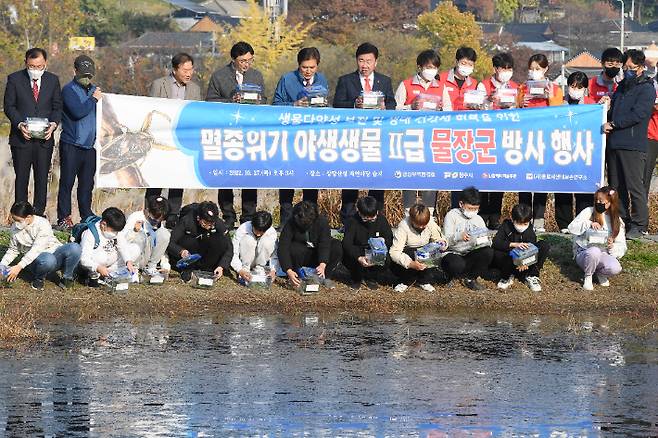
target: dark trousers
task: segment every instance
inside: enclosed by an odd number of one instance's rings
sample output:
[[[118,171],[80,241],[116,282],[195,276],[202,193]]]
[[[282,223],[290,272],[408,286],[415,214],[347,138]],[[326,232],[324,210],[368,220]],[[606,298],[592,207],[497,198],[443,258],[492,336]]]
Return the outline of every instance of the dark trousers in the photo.
[[[485,247],[471,251],[465,255],[461,255],[453,253],[446,254],[442,259],[442,267],[445,273],[451,278],[461,278],[474,279],[485,274],[488,270],[493,258],[493,248],[489,247]]]
[[[220,233],[215,233],[210,236],[199,239],[186,235],[180,240],[179,244],[191,254],[197,254],[201,255],[201,259],[192,266],[191,269],[205,271],[214,271],[219,265],[220,261],[224,255],[230,248],[230,240]],[[176,263],[181,259],[180,255],[168,250],[171,265],[175,267]]]
[[[548,193],[541,193],[519,192],[519,203],[522,203],[531,206],[533,211],[533,219],[544,219],[544,218]]]
[[[493,229],[497,229],[500,223],[501,212],[504,193],[502,192],[480,192],[480,205],[479,214],[483,219],[487,225],[488,228]]]
[[[350,189],[344,189],[341,193],[341,209],[340,214],[342,223],[346,224],[349,219],[356,213],[355,204],[358,197],[358,190]],[[369,190],[368,195],[374,197],[377,202],[377,207],[380,212],[384,212],[384,198],[385,190]]]
[[[630,150],[615,150],[607,149],[606,154],[606,161],[608,172],[608,180],[610,185],[618,190],[620,201],[620,216],[627,225],[627,229],[636,228],[640,231],[646,231],[648,227],[648,206],[647,193],[644,184],[644,178],[647,153]]]
[[[233,189],[220,189],[218,192],[218,202],[222,212],[223,219],[229,229],[233,229],[237,216],[234,207],[234,196]],[[240,219],[240,223],[250,221],[256,212],[257,204],[257,189],[242,189],[242,211]]]
[[[437,191],[427,190],[403,190],[403,202],[405,209],[410,208],[414,205],[420,200],[423,204],[429,208],[436,208],[438,193]]]
[[[539,241],[535,244],[539,251],[537,258],[537,263],[530,266],[524,271],[518,271],[517,268],[514,264],[512,258],[507,251],[502,251],[494,250],[494,253],[492,266],[500,270],[501,272],[501,278],[506,279],[513,275],[519,279],[522,280],[529,276],[539,277],[539,275],[544,263],[548,256],[550,249],[550,244],[545,241]]]
[[[11,147],[13,167],[15,172],[15,201],[28,201],[28,191],[31,169],[34,173],[34,193],[33,206],[37,215],[44,215],[47,201],[48,183],[48,178],[51,165],[53,151],[53,147],[44,147],[39,144],[31,144],[24,147]]]
[[[311,248],[304,243],[296,242],[292,242],[290,248],[292,264],[292,269],[296,271],[303,267],[316,267],[319,265],[318,252],[317,248]],[[342,247],[341,242],[332,238],[331,241],[330,256],[325,271],[326,278],[330,278],[333,274],[338,264],[342,258]]]
[[[652,176],[656,166],[656,161],[658,158],[658,140],[654,140],[648,139],[648,145],[644,177],[644,186],[648,196],[650,189]]]
[[[560,230],[568,228],[568,225],[574,220],[574,197],[575,199],[575,215],[579,214],[585,208],[593,206],[593,195],[589,193],[579,193],[575,194],[569,193],[555,193],[555,217],[558,227]]]
[[[279,189],[280,218],[280,228],[292,217],[293,201],[295,189]],[[303,189],[303,201],[307,201],[312,203],[317,204],[318,200],[318,189]]]
[[[174,219],[179,215],[182,204],[184,189],[174,189],[170,188],[168,191],[167,198],[169,205],[169,215],[168,222],[171,218]],[[153,196],[161,196],[163,189],[161,188],[147,188],[145,194],[145,199],[149,198]]]
[[[407,285],[416,284],[430,284],[436,282],[439,273],[437,268],[427,268],[424,270],[420,271],[412,269],[408,269],[396,263],[391,263],[391,271],[398,281]],[[403,252],[413,259],[415,258],[415,254],[416,248],[405,247]]]
[[[59,187],[57,201],[57,214],[58,220],[62,220],[70,216],[72,212],[71,197],[73,187],[77,177],[77,199],[79,212],[81,220],[93,215],[92,206],[92,196],[94,185],[94,178],[96,170],[96,152],[95,148],[86,149],[64,142],[60,142],[59,150],[60,156],[60,172]]]
[[[366,268],[361,265],[358,260],[348,256],[347,254],[343,253],[343,264],[350,273],[350,276],[353,282],[359,283],[365,279],[375,281],[381,284],[383,278],[390,265],[390,259],[388,256],[384,266],[374,266]]]

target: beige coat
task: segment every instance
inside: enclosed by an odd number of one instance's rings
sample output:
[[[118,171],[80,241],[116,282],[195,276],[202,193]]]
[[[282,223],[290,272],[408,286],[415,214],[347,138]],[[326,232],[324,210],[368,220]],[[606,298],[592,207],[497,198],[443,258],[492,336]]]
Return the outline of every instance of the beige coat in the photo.
[[[171,74],[154,81],[151,85],[149,95],[151,97],[168,98],[172,98],[172,93],[171,86],[172,88]],[[190,81],[185,88],[185,100],[201,100],[201,90],[199,85],[192,81]]]
[[[445,241],[442,233],[439,227],[432,218],[425,229],[420,234],[411,227],[409,216],[402,220],[394,231],[393,236],[393,243],[389,251],[390,256],[393,262],[407,268],[412,260],[411,257],[403,252],[405,248],[419,248],[431,242]]]

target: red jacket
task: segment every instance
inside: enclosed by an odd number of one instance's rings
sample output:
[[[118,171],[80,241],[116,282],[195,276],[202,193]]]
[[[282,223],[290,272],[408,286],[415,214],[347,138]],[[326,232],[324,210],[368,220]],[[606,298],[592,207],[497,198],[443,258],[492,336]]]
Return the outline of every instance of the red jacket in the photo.
[[[598,76],[590,78],[589,83],[589,95],[597,102],[604,96],[611,96],[617,88],[617,83],[612,81],[612,85],[610,88],[609,84],[603,81],[602,75],[598,75]]]
[[[492,100],[491,98],[496,92],[503,84],[497,80],[494,76],[493,76],[486,79],[481,82],[482,87],[478,86],[479,90],[483,88],[490,100]],[[519,86],[516,82],[510,80],[504,87],[511,89],[518,90]],[[492,109],[501,109],[498,105],[494,104]]]
[[[529,108],[534,107],[538,107],[555,106],[562,105],[564,100],[564,95],[561,88],[556,84],[552,82],[553,96],[548,98],[534,98],[529,100],[527,104],[524,104],[524,96],[528,91],[525,83],[519,87],[519,93],[518,97],[519,107],[524,107]]]
[[[461,88],[458,85],[454,73],[454,68],[440,73],[440,83],[443,88],[443,93],[444,109],[446,105],[446,98],[451,102],[453,112],[454,111],[458,111],[465,110],[464,101],[464,95],[466,91],[477,89],[477,81],[471,77],[467,77]]]
[[[654,108],[654,112],[653,110],[652,116],[649,121],[648,130],[648,139],[658,141],[658,109],[657,111],[654,106]]]
[[[419,79],[417,74],[403,81],[406,92],[406,99],[404,105],[411,105],[419,94],[428,94],[443,97],[443,87],[439,81],[433,80],[427,89],[424,88]]]

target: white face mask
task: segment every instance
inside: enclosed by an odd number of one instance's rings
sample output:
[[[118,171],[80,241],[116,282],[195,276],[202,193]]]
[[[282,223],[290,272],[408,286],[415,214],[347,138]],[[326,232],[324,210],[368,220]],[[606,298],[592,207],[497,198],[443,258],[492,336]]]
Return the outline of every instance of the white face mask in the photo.
[[[44,72],[44,70],[32,69],[28,69],[28,74],[30,78],[32,81],[37,80],[39,80],[42,76]]]
[[[118,234],[117,232],[103,231],[102,232],[103,235],[106,239],[111,240],[112,240],[116,238]]]
[[[585,88],[577,89],[576,89],[569,87],[568,92],[569,96],[574,100],[580,100],[584,97],[585,93]]]
[[[478,215],[478,211],[468,210],[462,208],[462,213],[467,219],[471,219]]]
[[[509,82],[511,79],[513,75],[513,72],[511,71],[503,71],[498,74],[498,79],[503,83]]]
[[[425,79],[427,81],[431,81],[435,79],[437,74],[438,74],[438,69],[426,68],[421,71],[421,77]]]
[[[457,71],[461,76],[466,77],[470,76],[473,73],[474,69],[472,66],[467,66],[459,65],[457,69]]]
[[[14,224],[15,228],[20,231],[26,228],[27,224],[25,221],[15,221]]]
[[[539,81],[544,79],[544,71],[542,70],[529,70],[528,74],[528,78],[531,80]]]
[[[523,233],[529,228],[529,224],[525,225],[520,225],[514,224],[514,227],[518,233],[522,234]]]

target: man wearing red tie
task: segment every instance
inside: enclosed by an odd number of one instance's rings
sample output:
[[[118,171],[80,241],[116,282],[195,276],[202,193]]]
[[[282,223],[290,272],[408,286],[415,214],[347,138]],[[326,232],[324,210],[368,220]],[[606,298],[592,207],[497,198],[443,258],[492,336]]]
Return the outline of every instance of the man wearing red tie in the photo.
[[[384,96],[384,101],[380,109],[395,110],[396,104],[390,77],[376,72],[377,61],[379,53],[377,47],[370,43],[363,43],[356,50],[357,71],[341,76],[338,81],[333,103],[334,108],[363,108],[363,92],[381,92]],[[358,195],[358,190],[349,189],[342,191],[341,219],[344,225],[355,213],[355,205]],[[384,195],[384,190],[372,190],[369,194],[377,200],[378,210],[383,211]]]
[[[15,201],[27,201],[30,170],[34,171],[34,199],[33,204],[36,214],[43,216],[46,208],[48,177],[54,145],[53,133],[61,121],[62,103],[60,84],[57,76],[46,71],[47,61],[47,52],[40,48],[31,48],[25,54],[25,69],[15,72],[8,76],[4,99],[4,111],[11,124],[11,130],[9,139],[15,176]],[[28,118],[47,119],[47,125],[44,132],[38,133],[29,130]]]

